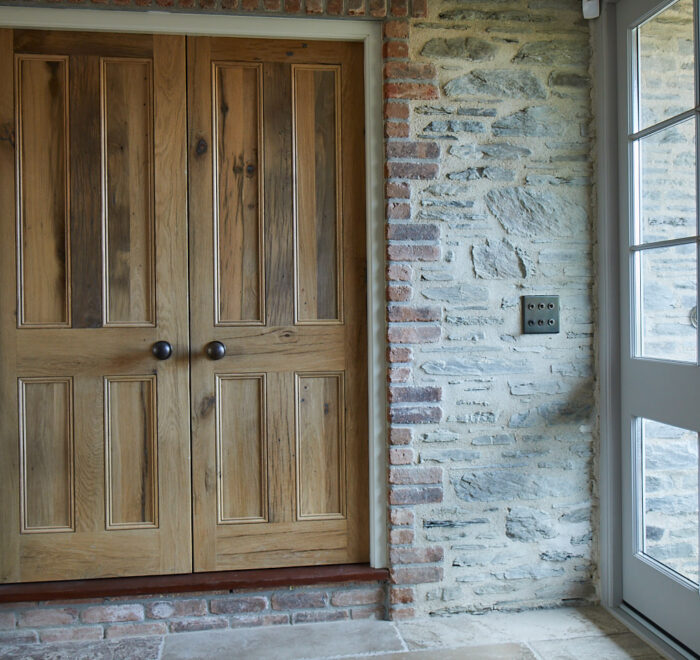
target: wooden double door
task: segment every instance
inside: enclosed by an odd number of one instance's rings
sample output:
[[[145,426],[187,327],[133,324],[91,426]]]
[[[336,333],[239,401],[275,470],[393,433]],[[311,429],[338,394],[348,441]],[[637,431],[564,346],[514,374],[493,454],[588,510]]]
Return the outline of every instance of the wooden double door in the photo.
[[[166,36],[0,30],[0,582],[12,582],[361,562],[368,558],[367,384],[362,51],[360,44]]]

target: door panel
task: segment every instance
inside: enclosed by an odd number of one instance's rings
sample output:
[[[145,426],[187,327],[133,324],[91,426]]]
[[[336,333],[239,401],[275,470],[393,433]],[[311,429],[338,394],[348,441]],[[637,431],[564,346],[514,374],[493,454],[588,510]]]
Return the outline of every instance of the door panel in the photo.
[[[190,185],[190,229],[195,571],[367,561],[368,554],[368,511],[364,187],[362,51],[361,44],[192,38],[188,42]],[[207,359],[206,346],[214,340],[226,344],[226,355],[220,360]]]
[[[9,582],[184,572],[191,570],[187,268],[185,64],[185,38],[2,30],[0,34],[0,158],[0,354],[0,441],[3,461],[0,467],[0,581]],[[150,350],[157,340],[171,341],[175,354],[167,361],[157,361]]]

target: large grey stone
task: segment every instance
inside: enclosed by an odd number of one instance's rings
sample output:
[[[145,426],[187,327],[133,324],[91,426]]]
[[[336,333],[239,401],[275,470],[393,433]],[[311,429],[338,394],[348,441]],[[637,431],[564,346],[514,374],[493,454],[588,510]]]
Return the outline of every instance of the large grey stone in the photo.
[[[485,127],[482,122],[474,120],[436,120],[429,123],[423,130],[427,133],[443,134],[446,133],[485,133]]]
[[[587,45],[578,41],[556,40],[525,43],[519,50],[513,59],[517,62],[529,64],[542,64],[563,66],[570,65],[583,65],[588,63],[589,54]]]
[[[461,286],[427,288],[423,290],[422,295],[426,298],[432,300],[444,301],[449,303],[458,304],[468,309],[488,309],[488,288],[478,285],[463,285]]]
[[[487,239],[485,244],[472,246],[472,258],[476,276],[483,279],[494,279],[521,278],[527,275],[525,264],[518,250],[508,240],[492,241]]]
[[[454,172],[448,174],[448,179],[460,181],[471,181],[483,179],[498,181],[512,181],[514,178],[514,172],[498,166],[489,166],[485,167],[471,167],[465,170]]]
[[[493,122],[492,127],[495,136],[512,136],[540,137],[563,133],[566,128],[561,116],[548,106],[533,106],[513,113]]]
[[[574,480],[552,474],[544,475],[533,475],[528,472],[516,470],[501,469],[465,472],[462,476],[452,476],[452,482],[457,496],[461,499],[468,502],[510,501],[515,500],[534,500],[549,496],[556,497],[570,495],[579,491],[580,485]]]
[[[495,435],[486,435],[478,436],[472,439],[471,444],[475,446],[504,445],[510,445],[515,443],[515,437],[509,434],[497,434]]]
[[[587,401],[573,401],[571,402],[557,402],[545,404],[538,407],[538,412],[545,421],[547,425],[551,425],[569,423],[579,423],[587,421],[593,413],[593,407],[591,402]]]
[[[525,542],[530,542],[547,538],[553,538],[556,534],[551,517],[542,511],[525,507],[513,507],[508,510],[506,518],[506,536],[514,540]]]
[[[527,148],[515,145],[504,143],[497,143],[493,144],[487,144],[476,146],[476,151],[481,153],[484,158],[504,160],[516,159],[520,159],[531,155],[531,150]]]
[[[454,359],[428,362],[424,363],[421,368],[426,373],[433,375],[469,376],[474,377],[489,375],[503,375],[515,373],[523,373],[529,370],[530,364],[523,360],[512,360],[477,356],[469,359]]]
[[[565,571],[563,568],[547,566],[535,566],[525,565],[516,567],[497,573],[491,573],[496,577],[506,580],[540,580],[545,578],[563,575]]]
[[[553,87],[562,87],[585,88],[590,87],[590,77],[574,73],[563,71],[552,71],[548,80],[548,84]]]
[[[485,61],[493,59],[498,49],[493,43],[481,39],[470,37],[464,38],[460,37],[458,38],[435,38],[430,40],[426,43],[421,51],[421,55],[429,57],[448,58],[457,58],[468,61]]]
[[[547,95],[544,87],[537,77],[528,71],[500,70],[475,70],[467,75],[451,80],[444,87],[445,94],[449,97],[470,97],[475,95],[504,98],[544,99]]]
[[[581,228],[586,225],[587,217],[585,209],[571,201],[566,197],[555,191],[530,190],[523,187],[513,187],[492,190],[488,193],[486,199],[488,209],[492,213],[507,232],[514,235],[533,238],[540,238],[544,236],[563,236],[570,235],[574,227]]]

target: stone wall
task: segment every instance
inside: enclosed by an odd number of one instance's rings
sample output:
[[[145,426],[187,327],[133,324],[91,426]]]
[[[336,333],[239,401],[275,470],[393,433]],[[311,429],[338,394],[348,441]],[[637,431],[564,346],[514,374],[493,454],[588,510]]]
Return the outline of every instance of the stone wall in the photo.
[[[392,618],[579,604],[596,600],[594,461],[597,444],[593,350],[595,327],[590,115],[589,32],[577,0],[324,0],[59,0],[51,6],[198,9],[223,12],[364,17],[383,21],[386,164],[388,451],[390,570],[389,614]],[[558,335],[521,335],[521,294],[560,294],[563,330]],[[7,614],[11,633],[18,632],[18,616]],[[377,604],[367,603],[366,610],[378,613]]]

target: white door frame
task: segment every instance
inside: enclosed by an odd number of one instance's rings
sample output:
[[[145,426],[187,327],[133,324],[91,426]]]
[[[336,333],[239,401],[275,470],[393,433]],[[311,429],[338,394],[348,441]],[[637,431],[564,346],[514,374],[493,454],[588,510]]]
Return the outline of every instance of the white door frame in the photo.
[[[180,34],[210,36],[250,37],[284,39],[362,41],[364,45],[364,63],[366,167],[367,278],[369,410],[370,563],[375,569],[388,567],[387,549],[386,416],[385,350],[386,346],[385,315],[383,152],[381,22],[369,20],[251,16],[155,11],[122,11],[85,9],[10,7],[0,6],[0,26],[11,28]]]

